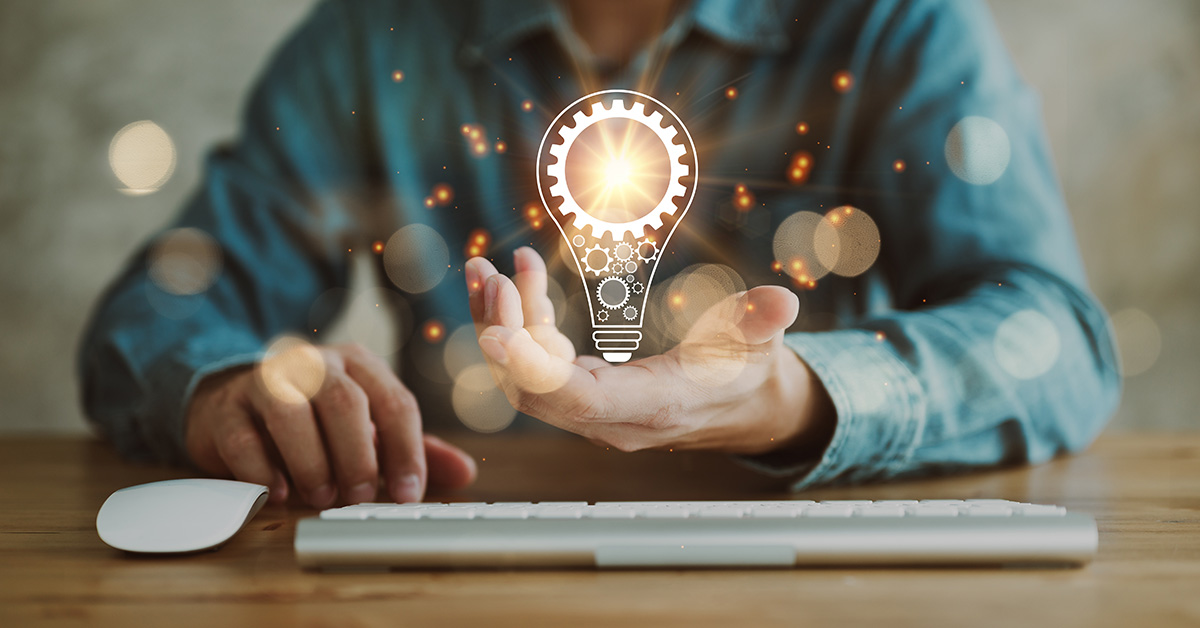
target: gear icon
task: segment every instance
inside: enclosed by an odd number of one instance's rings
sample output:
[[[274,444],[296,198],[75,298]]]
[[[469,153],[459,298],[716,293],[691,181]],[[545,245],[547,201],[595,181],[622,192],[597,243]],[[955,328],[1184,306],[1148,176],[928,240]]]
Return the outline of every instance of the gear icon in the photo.
[[[623,314],[625,319],[630,321],[634,320],[637,316],[637,308],[634,306],[628,306],[623,310]]]
[[[613,261],[610,253],[607,249],[597,244],[586,250],[583,256],[579,259],[584,269],[598,276],[602,275],[609,271],[609,266]],[[605,261],[597,266],[593,266],[590,261],[593,257],[593,253],[602,253]]]
[[[596,315],[598,321],[603,322],[607,321],[609,317],[609,312],[606,310],[600,310]]]
[[[632,286],[635,281],[635,276],[631,274],[629,274],[624,278],[625,282],[631,285]]]
[[[609,273],[613,275],[618,275],[622,274],[625,267],[625,263],[618,260],[614,260],[609,266]]]
[[[625,241],[616,245],[614,249],[614,255],[618,260],[625,261],[630,260],[634,253],[634,247]]]
[[[628,286],[618,278],[614,277],[607,277],[601,281],[597,287],[597,298],[601,305],[608,309],[613,310],[619,309],[627,303],[630,293]]]
[[[657,246],[654,241],[648,238],[644,238],[638,242],[635,250],[640,261],[644,263],[652,261],[657,256]],[[650,255],[643,255],[648,250]]]
[[[640,282],[635,282],[632,286],[632,290],[634,294],[641,294],[644,290],[644,285]]]
[[[692,146],[690,138],[684,133],[687,144],[675,144],[673,140],[680,132],[673,123],[662,127],[664,116],[661,111],[646,112],[646,103],[634,101],[631,107],[626,107],[625,100],[617,98],[606,108],[602,102],[591,102],[589,114],[578,110],[573,117],[574,126],[562,125],[557,131],[562,142],[549,146],[548,153],[557,159],[555,163],[546,165],[545,174],[556,179],[556,184],[549,187],[549,194],[562,200],[558,212],[566,219],[569,215],[574,228],[581,230],[589,224],[592,228],[592,238],[602,239],[606,235],[614,240],[643,236],[644,227],[662,228],[664,216],[676,214],[690,202],[690,198],[684,201],[682,208],[674,199],[688,195],[688,188],[680,181],[691,173],[690,166],[680,162]],[[627,222],[614,223],[601,220],[587,213],[574,199],[567,185],[566,159],[572,145],[584,130],[599,122],[611,119],[621,119],[639,122],[658,136],[667,152],[670,170],[666,192],[654,208],[644,216]],[[635,96],[639,94],[620,90],[613,90]],[[662,105],[674,117],[674,113]]]

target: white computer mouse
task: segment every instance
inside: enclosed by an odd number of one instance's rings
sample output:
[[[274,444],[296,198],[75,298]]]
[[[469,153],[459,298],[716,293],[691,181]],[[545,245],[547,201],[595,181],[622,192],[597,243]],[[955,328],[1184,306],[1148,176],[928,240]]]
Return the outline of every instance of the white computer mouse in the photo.
[[[267,500],[268,490],[266,486],[236,481],[212,479],[178,479],[145,484],[117,490],[104,502],[97,516],[96,526],[100,537],[106,544],[121,550],[142,553],[172,553],[193,552],[217,547],[232,537],[253,517]]]

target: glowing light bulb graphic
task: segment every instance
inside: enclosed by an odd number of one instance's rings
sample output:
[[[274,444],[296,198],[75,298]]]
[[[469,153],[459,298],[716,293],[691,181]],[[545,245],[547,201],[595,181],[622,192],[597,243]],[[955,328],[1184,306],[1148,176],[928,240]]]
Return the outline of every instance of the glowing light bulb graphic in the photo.
[[[592,320],[594,344],[608,362],[626,362],[639,347],[647,297],[655,271],[672,234],[689,208],[696,191],[697,158],[694,143],[682,121],[664,104],[648,95],[628,90],[606,90],[584,96],[564,109],[552,122],[542,140],[537,159],[537,179],[542,201],[566,240],[583,281]]]

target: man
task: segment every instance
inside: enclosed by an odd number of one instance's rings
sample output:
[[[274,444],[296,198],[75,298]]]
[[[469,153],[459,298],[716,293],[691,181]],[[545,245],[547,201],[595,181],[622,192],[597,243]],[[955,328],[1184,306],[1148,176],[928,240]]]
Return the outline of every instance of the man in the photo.
[[[620,449],[692,447],[726,451],[796,487],[1041,460],[1088,445],[1117,403],[1119,383],[1104,313],[1089,295],[1040,125],[1036,98],[1017,76],[981,2],[842,2],[624,1],[614,2],[394,2],[362,0],[324,3],[277,54],[253,93],[238,144],[213,152],[203,185],[175,225],[203,230],[220,244],[224,269],[184,316],[163,316],[152,304],[165,298],[140,255],[103,298],[82,348],[81,366],[86,411],[126,455],[189,461],[207,472],[270,485],[276,499],[295,489],[313,507],[371,500],[382,482],[391,500],[419,501],[428,485],[462,486],[476,474],[470,456],[421,429],[453,417],[447,387],[417,368],[416,341],[405,346],[399,378],[378,358],[356,347],[322,346],[291,352],[293,368],[256,368],[269,341],[284,332],[312,337],[331,317],[348,281],[349,255],[409,224],[430,224],[451,246],[454,271],[430,289],[402,295],[416,321],[476,322],[479,346],[510,403],[537,419]],[[546,277],[569,269],[542,261],[556,245],[553,229],[532,230],[518,214],[537,195],[533,174],[537,143],[554,113],[583,94],[607,87],[635,88],[663,100],[685,121],[699,145],[699,192],[659,276],[700,261],[731,265],[752,289],[729,296],[688,331],[685,344],[617,367],[583,354],[557,329]],[[773,267],[772,235],[797,210],[825,211],[851,205],[879,225],[880,259],[855,277],[791,277]],[[497,242],[532,242],[514,252],[511,266],[495,244],[487,259],[453,255],[481,227]],[[440,182],[455,192],[451,206],[423,202]],[[461,141],[464,123],[487,131],[483,147]],[[728,200],[748,187],[756,199],[736,209]]]

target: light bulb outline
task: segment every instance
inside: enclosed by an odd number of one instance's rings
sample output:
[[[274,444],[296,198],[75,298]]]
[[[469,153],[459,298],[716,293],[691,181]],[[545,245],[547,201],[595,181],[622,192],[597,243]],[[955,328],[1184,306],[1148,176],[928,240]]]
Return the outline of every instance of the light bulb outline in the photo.
[[[610,89],[588,94],[577,99],[563,109],[547,127],[536,156],[536,175],[540,199],[567,244],[579,248],[591,243],[594,250],[607,236],[614,246],[626,241],[633,246],[633,260],[646,266],[645,284],[636,281],[637,290],[630,285],[629,298],[647,293],[656,273],[661,254],[692,205],[699,187],[699,159],[692,135],[676,112],[656,98],[634,90]],[[608,223],[588,214],[572,198],[566,182],[566,159],[571,145],[582,131],[599,121],[614,118],[636,121],[652,131],[660,138],[667,153],[671,176],[662,199],[654,210],[634,220],[620,223]],[[597,348],[609,362],[625,362],[637,347],[646,308],[629,306],[620,312],[630,323],[609,322],[609,311],[587,298]],[[605,271],[591,268],[587,260],[576,253],[572,255],[581,279],[589,293],[587,271],[598,277]],[[622,329],[636,335],[631,347],[616,348],[622,341],[601,339],[602,333],[611,336]],[[571,224],[575,240],[581,239],[586,227],[591,226],[589,242],[575,243],[563,224]],[[665,235],[656,231],[664,227],[663,218],[669,214],[673,219]],[[569,138],[562,144],[547,144],[556,130],[560,138]],[[566,113],[579,109],[571,118],[575,125],[567,128]],[[550,202],[556,197],[564,200],[553,210]],[[624,100],[614,96],[628,96],[633,105],[627,108]],[[582,111],[590,100],[590,116]],[[553,187],[545,180],[550,177],[556,179]],[[665,127],[660,125],[665,117],[671,122]],[[646,108],[654,109],[653,114],[645,115]],[[645,248],[649,249],[650,255],[642,255]],[[611,260],[610,250],[603,249]],[[556,160],[548,164],[548,156]],[[682,144],[674,143],[681,136]],[[686,157],[690,163],[680,163]],[[647,228],[654,230],[647,236]]]

